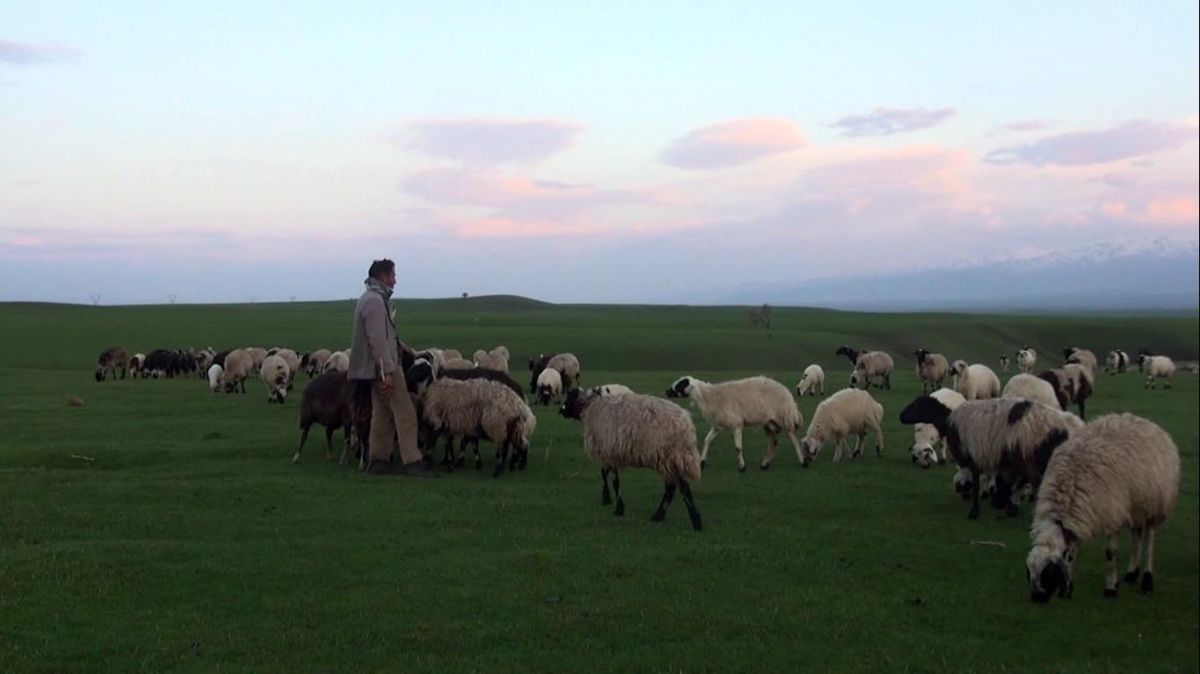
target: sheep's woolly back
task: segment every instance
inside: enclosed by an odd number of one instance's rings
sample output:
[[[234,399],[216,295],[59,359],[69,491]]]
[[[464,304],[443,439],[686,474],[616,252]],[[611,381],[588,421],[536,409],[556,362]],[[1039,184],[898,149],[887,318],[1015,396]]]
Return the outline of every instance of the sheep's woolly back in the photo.
[[[1131,414],[1110,414],[1096,419],[1077,432],[1053,454],[1039,490],[1032,529],[1034,544],[1058,529],[1057,522],[1082,540],[1111,536],[1128,527],[1158,526],[1172,514],[1177,502],[1180,479],[1179,451],[1170,436],[1159,425]]]
[[[267,385],[270,388],[282,385],[286,386],[291,373],[290,367],[286,359],[277,354],[269,356],[264,360],[260,373],[261,378]]]
[[[802,396],[819,389],[823,390],[825,374],[820,365],[816,364],[812,364],[805,368],[801,379],[797,386],[798,394]]]
[[[224,366],[223,381],[235,381],[244,379],[251,373],[254,368],[253,356],[246,350],[236,349],[227,354],[225,359]]]
[[[689,414],[676,404],[653,396],[631,394],[619,396],[593,396],[582,413],[585,450],[591,460],[609,467],[640,467],[657,471],[669,482],[673,483],[680,479],[697,480],[701,477],[700,458],[694,425]]]
[[[1083,427],[1083,421],[1074,415],[1051,406],[1012,397],[1003,397],[996,399],[966,402],[952,412],[948,419],[948,442],[950,453],[960,466],[973,467],[983,473],[994,474],[1002,468],[1013,471],[1036,485],[1048,456],[1070,433]]]
[[[1021,398],[1041,403],[1061,409],[1053,387],[1050,383],[1039,377],[1025,373],[1021,373],[1013,376],[1003,389],[1002,396]]]
[[[973,364],[968,366],[964,360],[956,360],[953,369],[957,376],[956,390],[962,394],[968,401],[995,398],[1000,396],[1001,390],[1000,380],[991,368],[982,364]]]
[[[878,376],[889,376],[892,372],[894,368],[894,360],[888,353],[881,351],[867,351],[859,354],[856,360],[854,368],[854,372],[863,372],[867,377]]]
[[[551,368],[559,371],[562,375],[564,379],[564,384],[578,381],[581,370],[580,362],[574,354],[570,353],[559,353],[552,357],[546,364],[546,368]]]
[[[273,355],[282,358],[288,366],[290,372],[294,373],[299,369],[301,360],[298,354],[293,349],[277,349]]]
[[[692,386],[689,395],[696,403],[706,420],[715,428],[733,429],[748,426],[764,426],[772,423],[784,432],[798,430],[802,423],[802,417],[790,392],[787,388],[775,380],[761,376],[712,384],[691,377]]]
[[[1081,365],[1087,368],[1093,375],[1096,371],[1098,362],[1096,356],[1092,351],[1075,347],[1070,347],[1070,352],[1066,359],[1066,363],[1073,363]]]
[[[607,396],[614,396],[634,394],[634,391],[625,385],[613,383],[614,384],[606,384],[593,387],[591,390],[598,395]]]
[[[268,354],[267,349],[256,347],[248,347],[242,350],[251,356],[253,369],[258,370]],[[226,364],[226,369],[228,370],[228,364]]]
[[[823,443],[839,441],[844,438],[879,429],[883,415],[883,406],[877,402],[864,390],[848,388],[838,391],[820,403],[814,413],[805,436]]]
[[[917,374],[919,379],[932,384],[942,380],[949,374],[949,362],[943,354],[937,353],[927,353],[924,357],[917,365]]]
[[[331,354],[324,364],[323,371],[339,371],[344,372],[348,371],[349,363],[349,355],[345,352],[339,351]]]
[[[486,352],[481,350],[476,352],[475,360],[474,361],[476,366],[483,367],[503,372],[507,374],[509,371],[508,359],[502,355],[494,352]]]
[[[442,368],[448,370],[467,370],[475,368],[476,364],[472,361],[461,358],[447,358],[442,365]]]
[[[1151,377],[1165,378],[1173,376],[1176,366],[1170,358],[1165,356],[1149,356],[1146,361],[1146,373]]]
[[[426,423],[436,430],[445,432],[453,436],[470,438],[484,437],[497,444],[510,440],[522,447],[527,447],[529,438],[536,427],[536,419],[522,398],[502,384],[485,379],[456,380],[443,378],[435,381],[426,388],[421,397],[423,415]],[[510,429],[514,431],[515,438],[510,435]]]

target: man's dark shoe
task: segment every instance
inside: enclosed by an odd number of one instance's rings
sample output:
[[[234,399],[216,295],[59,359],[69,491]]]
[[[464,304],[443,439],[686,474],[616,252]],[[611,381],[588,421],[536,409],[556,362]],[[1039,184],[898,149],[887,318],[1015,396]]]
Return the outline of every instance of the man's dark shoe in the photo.
[[[422,478],[435,478],[439,475],[421,459],[412,463],[404,465],[400,474],[407,477]]]
[[[372,460],[368,465],[366,471],[367,475],[381,476],[398,475],[402,473],[402,470],[388,461]]]

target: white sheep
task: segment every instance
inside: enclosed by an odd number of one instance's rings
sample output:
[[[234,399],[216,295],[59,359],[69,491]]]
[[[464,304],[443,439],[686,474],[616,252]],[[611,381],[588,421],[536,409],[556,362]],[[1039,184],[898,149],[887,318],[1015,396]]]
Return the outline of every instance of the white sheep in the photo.
[[[277,354],[273,354],[264,359],[259,375],[266,385],[268,393],[268,403],[276,402],[285,403],[292,377],[290,367],[286,359]]]
[[[1171,377],[1175,374],[1176,367],[1173,361],[1169,357],[1163,356],[1142,356],[1141,363],[1144,371],[1147,375],[1145,387],[1151,389],[1155,388],[1156,383],[1155,379],[1164,379],[1163,388],[1167,389],[1171,388]]]
[[[922,382],[923,392],[935,390],[942,387],[944,380],[949,373],[950,367],[948,360],[942,353],[932,353],[925,349],[919,349],[913,353],[917,360],[916,367],[917,378]]]
[[[746,465],[742,447],[742,431],[745,426],[762,426],[768,437],[768,446],[760,465],[763,470],[768,469],[778,447],[777,433],[785,433],[791,442],[802,465],[805,461],[796,433],[804,421],[788,389],[777,381],[761,376],[713,384],[688,376],[676,380],[666,392],[667,397],[691,398],[710,425],[701,454],[701,468],[705,465],[708,451],[713,440],[721,429],[732,429],[739,470],[744,473]]]
[[[1098,364],[1096,356],[1092,351],[1072,346],[1068,346],[1063,349],[1063,356],[1067,364],[1074,363],[1079,364],[1087,368],[1094,377]]]
[[[1000,365],[1003,373],[1008,373],[1010,365],[1010,361],[1009,356],[1005,353],[1000,353],[999,359]]]
[[[696,446],[696,430],[689,414],[679,406],[653,396],[634,394],[607,396],[575,388],[569,392],[560,412],[565,417],[580,420],[583,424],[585,452],[589,458],[600,464],[603,486],[601,504],[608,505],[611,501],[607,477],[611,472],[616,496],[615,516],[623,516],[624,510],[619,474],[621,468],[647,468],[658,472],[664,480],[664,490],[659,506],[651,517],[651,521],[662,522],[677,488],[681,492],[694,530],[702,530],[701,516],[695,504],[688,480],[698,480],[701,476],[701,459]]]
[[[449,370],[467,370],[474,369],[476,366],[475,362],[462,358],[451,358],[445,360],[442,364],[442,369]]]
[[[509,469],[526,468],[531,437],[536,428],[536,418],[523,399],[504,384],[486,379],[459,380],[448,378],[440,378],[423,387],[420,394],[422,421],[432,433],[431,448],[440,434],[447,436],[445,464],[453,466],[453,438],[459,437],[465,440],[488,439],[497,446],[497,464],[493,475],[498,477],[504,472],[511,448],[512,454]],[[477,441],[475,447],[476,468],[482,467]]]
[[[1126,372],[1129,364],[1129,355],[1122,350],[1112,350],[1107,353],[1105,371],[1112,375],[1114,375]]]
[[[1026,560],[1031,599],[1044,603],[1057,591],[1061,597],[1070,597],[1073,589],[1073,569],[1079,543],[1107,536],[1106,555],[1108,566],[1104,596],[1116,596],[1118,584],[1117,557],[1119,532],[1129,528],[1132,551],[1125,577],[1127,583],[1136,583],[1141,571],[1141,591],[1147,595],[1154,590],[1153,572],[1156,531],[1175,511],[1180,483],[1180,458],[1177,446],[1166,432],[1151,421],[1129,414],[1111,414],[1098,418],[1076,433],[1052,456],[1040,487],[1031,532],[1032,546]],[[1143,541],[1146,549],[1146,564],[1142,572]]]
[[[209,388],[213,393],[217,393],[221,390],[224,371],[223,367],[219,364],[213,362],[207,370],[207,376]]]
[[[883,380],[879,387],[890,389],[890,377],[894,369],[894,361],[890,355],[882,351],[860,351],[848,346],[842,346],[835,351],[836,355],[844,355],[849,359],[853,366],[850,382],[851,387],[862,384],[865,389],[871,387],[870,378],[878,376]]]
[[[951,373],[955,377],[954,388],[968,400],[988,399],[998,397],[1001,393],[1001,385],[998,377],[988,366],[981,364],[973,364],[969,365],[963,360],[955,360],[951,368]]]
[[[882,455],[884,443],[881,425],[884,411],[882,405],[876,401],[865,390],[846,388],[833,394],[818,405],[811,420],[807,431],[800,444],[803,451],[802,464],[806,465],[815,458],[826,442],[835,442],[833,461],[840,461],[847,446],[846,438],[856,435],[856,445],[850,457],[855,458],[863,453],[868,431],[875,433],[877,457]]]
[[[945,440],[934,425],[923,423],[915,423],[914,428],[914,443],[911,451],[912,461],[921,467],[927,468],[935,462],[940,465],[945,463],[947,458],[947,450]],[[965,402],[965,398],[958,392],[948,388],[941,388],[929,394],[952,411]],[[941,451],[940,458],[937,451],[939,444]]]
[[[473,356],[473,361],[476,366],[509,373],[508,352],[507,348],[501,346],[489,351],[480,349],[475,352]]]
[[[260,371],[262,363],[269,354],[267,349],[256,347],[247,347],[241,350],[249,354],[252,360],[251,367],[251,374],[256,374]]]
[[[581,367],[579,359],[573,353],[558,353],[548,360],[545,367],[558,370],[562,376],[564,390],[568,390],[575,387],[579,386],[581,375]]]
[[[1031,348],[1026,346],[1015,352],[1018,367],[1021,373],[1030,373],[1035,369],[1037,360],[1037,351]]]
[[[539,375],[537,382],[538,391],[536,396],[539,404],[549,404],[553,401],[556,405],[561,401],[562,393],[562,378],[560,373],[556,370],[548,368]]]
[[[1030,374],[1019,373],[1010,378],[1000,395],[1028,399],[1062,409],[1053,386],[1044,379]]]
[[[301,366],[301,358],[295,350],[284,348],[274,348],[268,352],[268,355],[275,355],[281,357],[287,364],[289,371],[289,381],[287,387],[291,391],[293,381]]]
[[[931,396],[921,396],[908,405],[899,416],[904,424],[925,423],[934,425],[946,439],[950,455],[960,467],[971,470],[971,509],[967,518],[976,519],[980,514],[979,495],[983,475],[991,475],[996,488],[992,496],[993,507],[1005,507],[1010,517],[1018,514],[1017,498],[1022,484],[1038,485],[1052,452],[1068,438],[1070,433],[1082,427],[1084,423],[1074,415],[1051,406],[1017,398],[1000,398],[965,402],[953,411]]]
[[[129,376],[132,378],[144,378],[144,367],[146,356],[142,353],[135,353],[129,360]]]
[[[245,379],[251,375],[254,371],[253,355],[246,350],[240,349],[234,349],[226,355],[224,363],[224,370],[221,376],[221,385],[228,394],[240,389],[240,393],[245,393]]]
[[[338,371],[343,372],[347,372],[349,368],[349,356],[348,351],[338,351],[330,354],[323,367],[322,372]]]
[[[797,395],[801,397],[808,395],[814,396],[819,395],[824,396],[824,390],[825,374],[823,368],[817,364],[812,364],[805,368],[801,379],[796,386]]]
[[[589,390],[598,395],[611,396],[628,395],[636,393],[627,386],[620,384],[612,383],[591,387]]]

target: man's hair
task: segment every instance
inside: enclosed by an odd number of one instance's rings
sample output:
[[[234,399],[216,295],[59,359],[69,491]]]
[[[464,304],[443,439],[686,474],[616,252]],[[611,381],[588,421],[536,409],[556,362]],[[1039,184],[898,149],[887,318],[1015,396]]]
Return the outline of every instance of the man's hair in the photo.
[[[382,279],[383,275],[388,273],[394,270],[395,265],[392,260],[384,258],[373,261],[368,272],[369,277],[377,279]]]

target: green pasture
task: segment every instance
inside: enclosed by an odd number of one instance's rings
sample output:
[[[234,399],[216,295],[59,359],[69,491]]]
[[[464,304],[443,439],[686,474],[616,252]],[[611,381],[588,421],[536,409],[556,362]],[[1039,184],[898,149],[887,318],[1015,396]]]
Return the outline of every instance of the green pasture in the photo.
[[[765,373],[792,387],[809,362],[825,366],[830,391],[845,385],[850,367],[833,352],[841,344],[889,350],[898,360],[892,390],[876,393],[886,409],[886,455],[833,464],[828,446],[814,465],[802,470],[786,441],[770,472],[756,469],[766,441],[759,431],[746,432],[748,472],[738,474],[730,435],[719,436],[695,495],[706,529],[694,533],[679,497],[660,525],[648,521],[662,493],[658,476],[645,470],[624,472],[625,518],[600,505],[599,470],[584,458],[579,425],[541,407],[528,469],[499,478],[471,468],[433,480],[374,478],[323,460],[323,433],[310,435],[304,464],[291,464],[303,375],[285,406],[268,405],[262,382],[249,382],[247,395],[212,395],[200,379],[93,382],[96,355],[110,344],[145,353],[157,347],[289,346],[300,350],[348,347],[352,302],[219,306],[90,307],[26,304],[0,304],[0,672],[560,672],[1194,672],[1200,669],[1200,551],[1197,516],[1197,377],[1180,372],[1171,391],[1145,391],[1138,375],[1100,376],[1088,412],[1134,411],[1164,425],[1180,446],[1184,472],[1179,509],[1158,537],[1155,596],[1146,598],[1127,586],[1116,599],[1105,599],[1103,543],[1083,546],[1074,599],[1036,606],[1029,600],[1024,571],[1030,505],[1015,519],[989,508],[974,522],[951,488],[951,467],[915,468],[908,457],[912,431],[895,420],[901,407],[919,393],[911,353],[918,346],[998,368],[997,356],[1028,343],[1041,353],[1041,365],[1059,364],[1063,345],[1151,350],[1194,362],[1200,349],[1197,317],[874,314],[776,308],[771,331],[750,327],[745,308],[554,306],[513,298],[397,302],[399,333],[413,347],[510,347],[514,376],[527,384],[526,358],[539,351],[572,351],[581,358],[584,384],[619,382],[657,395],[683,373],[715,380]],[[799,402],[807,423],[818,400]]]

